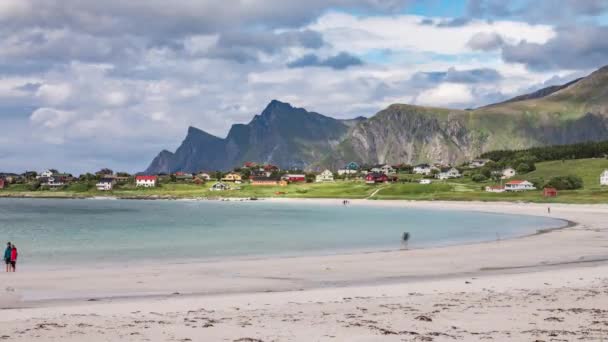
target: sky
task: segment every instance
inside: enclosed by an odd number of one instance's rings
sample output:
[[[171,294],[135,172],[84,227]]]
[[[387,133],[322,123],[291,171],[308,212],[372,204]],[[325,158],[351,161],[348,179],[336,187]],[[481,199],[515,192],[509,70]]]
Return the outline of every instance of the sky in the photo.
[[[0,11],[0,171],[19,172],[54,168],[76,174],[108,167],[116,171],[142,172],[161,149],[176,150],[191,125],[223,138],[233,123],[247,123],[274,98],[336,118],[369,117],[394,102],[455,108],[470,108],[495,102],[550,85],[560,84],[587,74],[608,62],[608,0],[289,0],[104,0],[1,0]]]

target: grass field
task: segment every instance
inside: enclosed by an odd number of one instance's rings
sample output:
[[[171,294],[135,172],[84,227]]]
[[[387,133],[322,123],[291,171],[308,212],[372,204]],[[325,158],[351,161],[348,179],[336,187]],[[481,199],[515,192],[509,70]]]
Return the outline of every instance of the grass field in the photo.
[[[62,190],[30,191],[30,186],[17,184],[0,191],[0,196],[63,197],[72,198],[102,196],[112,196],[122,198],[203,198],[235,197],[246,198],[256,197],[261,198],[334,198],[404,200],[448,200],[471,201],[503,201],[581,203],[608,203],[608,187],[600,187],[599,176],[604,169],[608,169],[608,159],[583,159],[579,160],[557,161],[537,163],[537,170],[528,174],[514,177],[514,179],[541,180],[546,181],[555,176],[563,176],[572,174],[580,176],[584,182],[584,189],[572,191],[560,191],[557,198],[544,198],[540,190],[518,193],[486,193],[481,189],[493,182],[477,183],[467,178],[444,181],[434,181],[429,186],[416,183],[420,176],[410,175],[400,175],[400,179],[413,182],[376,185],[368,185],[361,181],[337,181],[333,183],[316,183],[294,184],[285,187],[275,186],[253,186],[249,184],[232,185],[239,190],[213,192],[209,190],[213,182],[202,185],[179,183],[164,183],[155,188],[137,188],[133,185],[118,186],[114,191],[104,192],[98,191],[90,184],[73,184]]]

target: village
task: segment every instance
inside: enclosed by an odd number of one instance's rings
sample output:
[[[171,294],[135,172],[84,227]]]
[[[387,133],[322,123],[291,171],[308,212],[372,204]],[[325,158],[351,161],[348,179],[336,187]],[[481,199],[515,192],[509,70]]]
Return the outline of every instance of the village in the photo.
[[[244,188],[272,188],[273,192],[262,192],[274,196],[289,195],[289,189],[296,189],[301,194],[305,192],[300,185],[311,184],[320,187],[330,184],[340,184],[342,189],[347,190],[348,185],[380,186],[394,184],[407,184],[409,191],[416,193],[437,192],[440,185],[451,184],[450,192],[469,190],[498,195],[504,193],[541,192],[540,196],[547,198],[558,196],[558,189],[549,182],[530,181],[510,165],[501,166],[488,159],[476,159],[458,166],[425,163],[414,165],[403,164],[361,165],[355,162],[351,162],[336,170],[325,169],[319,172],[305,172],[301,170],[283,170],[278,166],[266,163],[247,162],[229,172],[209,171],[201,171],[196,173],[178,172],[171,174],[140,174],[116,173],[109,169],[103,169],[93,174],[87,173],[77,177],[51,169],[38,173],[30,171],[19,174],[0,174],[0,190],[24,190],[39,192],[59,192],[63,191],[109,193],[120,191],[124,192],[157,188],[164,189],[172,184],[187,186],[220,196],[235,196],[241,191],[245,194]],[[608,186],[608,167],[597,176],[599,186]],[[347,193],[343,194],[334,191],[335,197],[347,197]],[[262,193],[252,189],[253,194]]]

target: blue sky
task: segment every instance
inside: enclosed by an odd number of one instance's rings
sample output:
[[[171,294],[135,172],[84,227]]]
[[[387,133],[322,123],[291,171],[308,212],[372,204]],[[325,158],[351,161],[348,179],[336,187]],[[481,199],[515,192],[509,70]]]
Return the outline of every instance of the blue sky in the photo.
[[[246,123],[273,98],[340,119],[372,115],[394,102],[460,108],[480,106],[587,74],[608,62],[608,0],[520,0],[516,1],[482,0],[310,0],[306,1],[270,0],[235,0],[228,5],[214,0],[132,0],[80,1],[4,0],[0,2],[0,127],[0,171],[19,172],[55,168],[75,173],[108,167],[131,172],[142,171],[161,149],[176,149],[190,125],[223,137],[233,123]]]

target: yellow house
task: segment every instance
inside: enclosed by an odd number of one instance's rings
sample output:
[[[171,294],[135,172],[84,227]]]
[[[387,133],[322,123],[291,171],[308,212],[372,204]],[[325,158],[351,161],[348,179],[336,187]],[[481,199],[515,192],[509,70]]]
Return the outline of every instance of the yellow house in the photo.
[[[220,180],[224,182],[229,182],[240,183],[242,182],[242,178],[240,174],[236,173],[228,173]]]

